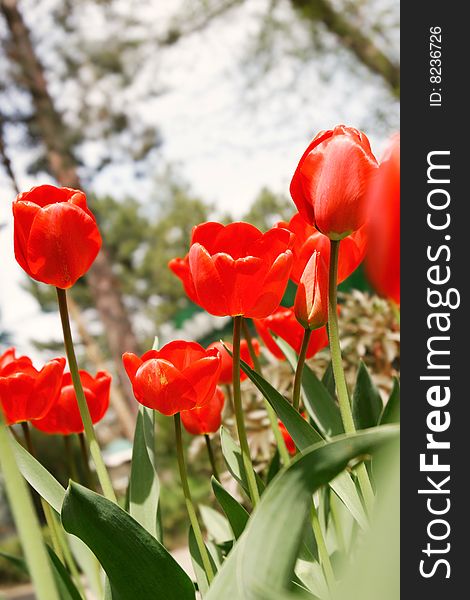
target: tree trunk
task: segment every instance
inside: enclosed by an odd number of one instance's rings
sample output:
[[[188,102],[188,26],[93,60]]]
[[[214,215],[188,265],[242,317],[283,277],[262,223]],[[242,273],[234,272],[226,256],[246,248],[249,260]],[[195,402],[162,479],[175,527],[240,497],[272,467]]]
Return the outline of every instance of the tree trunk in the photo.
[[[50,170],[60,185],[75,188],[81,188],[75,160],[71,149],[66,142],[66,130],[60,114],[56,110],[52,99],[49,94],[43,68],[33,48],[29,31],[18,8],[17,0],[0,0],[0,8],[5,18],[13,44],[12,54],[22,73],[25,88],[30,92],[35,108],[35,122],[45,147]],[[120,385],[133,411],[137,408],[128,378],[122,364],[122,353],[126,351],[138,352],[138,344],[121,293],[119,283],[113,272],[104,245],[86,277],[91,292],[103,326],[111,356],[114,362]]]
[[[372,41],[346,19],[343,15],[336,11],[329,0],[291,0],[293,7],[299,11],[303,17],[311,21],[323,22],[330,32],[336,35],[344,46],[352,51],[360,61],[373,72],[381,76],[391,89],[394,95],[398,96],[400,87],[400,71],[398,65],[394,64]]]

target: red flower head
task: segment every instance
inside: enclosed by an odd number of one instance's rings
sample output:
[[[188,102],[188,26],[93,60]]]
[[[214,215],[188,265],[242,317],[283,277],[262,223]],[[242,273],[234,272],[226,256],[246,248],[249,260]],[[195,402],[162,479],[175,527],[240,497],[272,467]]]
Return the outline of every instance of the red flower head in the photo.
[[[272,337],[272,332],[284,340],[299,354],[304,333],[304,329],[297,320],[292,308],[287,308],[281,307],[267,318],[259,320],[254,320],[255,325],[257,330],[267,347],[276,358],[283,360],[284,356],[280,350]],[[311,358],[320,350],[328,345],[328,339],[326,327],[322,327],[312,332],[306,355],[307,358]]]
[[[0,357],[0,405],[3,409],[5,416],[8,425],[25,421],[40,419],[48,412],[52,405],[56,401],[59,394],[65,362],[65,358],[57,358],[50,361],[39,371],[35,369],[30,359],[24,356],[16,358],[14,348],[9,348]]]
[[[295,299],[294,311],[297,319],[303,328],[314,330],[322,327],[326,325],[328,321],[328,282],[329,276],[326,263],[321,260],[320,252],[314,251],[311,258],[307,264],[300,280]]]
[[[207,403],[202,406],[187,410],[181,412],[181,419],[185,428],[190,434],[197,435],[202,435],[216,432],[220,427],[222,420],[222,413],[224,405],[224,393],[218,386],[215,392],[211,399]]]
[[[400,305],[400,139],[398,134],[392,141],[380,165],[376,176],[371,183],[368,199],[370,214],[369,243],[369,251],[366,258],[366,272],[371,282],[378,293],[393,300],[396,304]]]
[[[19,195],[13,203],[14,227],[14,244],[16,260],[25,271],[35,280],[64,289],[70,288],[77,280],[86,273],[98,254],[101,246],[101,237],[93,215],[87,207],[85,194],[81,191],[67,188],[60,188],[50,185],[41,185]]]
[[[43,419],[33,422],[34,427],[45,433],[66,435],[83,433],[84,429],[72,381],[71,373],[67,372],[63,375],[61,391],[57,400]],[[104,371],[98,372],[94,378],[86,370],[79,370],[80,377],[90,414],[93,424],[99,422],[104,416],[109,406],[110,397],[111,375]]]
[[[293,240],[290,232],[280,228],[274,228],[263,234],[255,227],[247,223],[239,222],[225,226],[219,223],[209,222],[196,226],[193,230],[190,250],[186,258],[170,260],[169,267],[182,281],[186,292],[191,300],[203,307],[209,313],[218,316],[242,316],[254,318],[263,318],[272,313],[279,305],[287,285],[292,263],[292,254],[289,248]]]
[[[176,413],[203,406],[213,397],[219,377],[221,366],[220,352],[215,348],[206,349],[194,342],[174,341],[165,345],[159,350],[150,350],[140,358],[131,353],[124,353],[123,358],[123,363],[133,387],[134,395],[140,403],[165,415],[170,416]]]
[[[232,358],[221,342],[214,342],[207,348],[216,348],[219,350],[221,358],[221,370],[219,378],[219,383],[224,384],[230,384],[233,380],[233,363]],[[247,341],[243,339],[240,343],[240,358],[252,367],[254,367],[249,350]],[[258,357],[260,353],[260,346],[258,340],[254,339],[252,341],[254,351]],[[248,376],[240,369],[240,379],[245,380]],[[230,343],[225,343],[225,346],[231,351],[234,349]]]
[[[377,162],[371,151],[369,142],[365,134],[353,128],[340,125],[333,130],[320,132],[309,145],[302,157],[294,174],[290,187],[291,195],[300,213],[305,220],[331,239],[339,240],[349,235],[364,225],[367,216],[366,203],[366,192],[369,180],[376,168]]]
[[[298,284],[307,263],[315,249],[319,252],[323,261],[325,261],[328,271],[330,252],[330,240],[313,226],[308,224],[300,214],[296,213],[289,222],[279,222],[276,226],[290,230],[295,236],[292,248],[294,259],[290,278]],[[367,246],[367,226],[365,225],[341,241],[339,252],[337,284],[341,283],[357,268],[364,258]]]

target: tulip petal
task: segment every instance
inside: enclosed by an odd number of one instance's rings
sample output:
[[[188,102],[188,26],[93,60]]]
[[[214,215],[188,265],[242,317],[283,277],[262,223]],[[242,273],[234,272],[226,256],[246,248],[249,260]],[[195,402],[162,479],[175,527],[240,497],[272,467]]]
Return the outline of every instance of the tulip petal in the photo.
[[[180,279],[183,285],[186,294],[194,303],[199,304],[197,294],[194,285],[189,267],[189,260],[187,256],[183,258],[176,258],[169,261],[168,266],[173,273]]]
[[[211,257],[205,249],[198,242],[191,246],[189,254],[189,264],[195,289],[201,306],[208,312],[216,316],[223,316],[230,315],[229,305],[223,283]]]
[[[40,210],[38,206],[29,202],[17,202],[19,201],[13,203],[12,207],[14,220],[14,249],[15,257],[20,266],[29,274],[30,270],[28,265],[27,252],[28,241],[33,221]]]
[[[122,359],[124,367],[131,383],[133,383],[136,373],[139,368],[143,363],[143,360],[134,354],[128,352],[123,354]]]
[[[11,424],[30,420],[34,413],[35,409],[33,396],[34,378],[29,375],[20,373],[7,377],[0,377],[0,402],[2,406],[7,424]]]
[[[101,247],[101,236],[94,220],[85,212],[73,204],[64,202],[50,205],[38,211],[32,225],[27,247],[27,261],[31,275],[36,279],[63,289],[71,287],[79,277],[85,274],[95,259]]]
[[[262,285],[262,294],[257,298],[255,303],[245,312],[245,317],[256,318],[264,318],[271,314],[279,305],[286,289],[289,276],[291,271],[293,259],[292,252],[289,249],[277,258],[273,265],[266,276]]]
[[[194,362],[187,367],[181,374],[191,383],[193,388],[196,393],[196,406],[201,406],[210,400],[214,393],[219,377],[221,369],[221,362],[218,351],[216,356],[208,356]]]
[[[155,352],[155,358],[163,359],[171,363],[181,372],[194,362],[208,355],[208,353],[201,345],[196,342],[189,342],[182,340],[175,340],[162,347],[159,351]],[[148,359],[147,353],[144,360]],[[215,353],[210,353],[211,355],[215,355]]]

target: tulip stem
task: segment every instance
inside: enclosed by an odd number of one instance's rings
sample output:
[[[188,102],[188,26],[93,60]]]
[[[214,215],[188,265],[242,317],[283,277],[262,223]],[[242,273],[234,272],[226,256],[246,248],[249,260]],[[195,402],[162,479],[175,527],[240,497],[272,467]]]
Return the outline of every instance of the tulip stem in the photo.
[[[65,450],[66,460],[69,473],[69,477],[73,480],[77,482],[79,481],[76,465],[74,460],[74,456],[73,447],[71,441],[72,441],[70,435],[63,435],[63,438]]]
[[[208,434],[204,434],[205,441],[210,462],[214,477],[220,482],[220,479],[218,471],[211,441],[210,437]]]
[[[85,481],[87,486],[90,490],[94,491],[93,478],[92,472],[90,468],[89,455],[87,449],[86,441],[85,437],[83,433],[79,433],[78,436],[80,448],[80,451],[84,468]]]
[[[333,372],[335,381],[340,411],[345,432],[351,434],[356,432],[343,366],[339,336],[339,331],[337,315],[337,276],[340,241],[330,240],[331,249],[330,254],[329,279],[328,322],[328,327],[330,348]],[[374,501],[374,494],[365,465],[362,463],[357,467],[357,472],[359,484],[367,512],[370,514]]]
[[[67,302],[66,291],[56,287],[60,314],[64,338],[64,342],[73,384],[86,438],[90,453],[95,465],[97,475],[105,497],[111,501],[117,503],[117,501],[108,472],[107,472],[95,434],[92,422],[81,381],[73,343],[67,306]]]
[[[187,511],[202,561],[203,565],[209,584],[210,584],[214,577],[214,572],[203,538],[197,517],[196,511],[193,503],[189,486],[183,448],[181,422],[180,413],[176,413],[174,417],[175,435],[176,441],[177,457],[181,482],[183,490]]]
[[[306,358],[306,356],[312,332],[309,328],[305,328],[301,347],[299,355],[296,369],[294,378],[293,393],[293,399],[292,403],[294,408],[299,412],[300,410],[300,401],[302,381],[302,376]]]
[[[331,590],[334,584],[335,578],[329,554],[326,545],[325,540],[319,519],[317,510],[315,505],[315,501],[313,499],[311,510],[311,517],[312,527],[317,544],[320,562],[329,588]]]
[[[286,467],[290,462],[290,457],[284,439],[280,430],[277,416],[274,410],[267,400],[263,397],[264,402],[277,447],[283,463]],[[246,319],[243,319],[242,324],[244,337],[246,339],[250,355],[253,362],[254,368],[257,373],[262,376],[262,371],[260,362],[254,348],[251,334]]]
[[[41,531],[28,489],[16,463],[11,444],[4,421],[2,410],[0,408],[0,468],[3,476],[11,510],[14,518],[38,600],[60,600],[52,572],[48,555],[42,538]]]
[[[260,498],[250,454],[250,451],[245,426],[241,396],[240,379],[240,345],[242,316],[234,316],[233,321],[233,390],[234,407],[238,434],[244,468],[248,484],[249,493],[253,506],[256,506]]]

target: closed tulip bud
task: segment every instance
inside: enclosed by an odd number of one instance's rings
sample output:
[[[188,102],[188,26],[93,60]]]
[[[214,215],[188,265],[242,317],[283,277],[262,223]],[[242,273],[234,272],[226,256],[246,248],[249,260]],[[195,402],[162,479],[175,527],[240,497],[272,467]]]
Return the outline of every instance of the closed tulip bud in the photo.
[[[332,240],[341,240],[364,225],[367,217],[366,202],[366,194],[369,181],[377,166],[377,162],[371,151],[369,141],[365,134],[353,128],[340,125],[331,130],[319,133],[310,144],[301,159],[292,179],[290,190],[293,200],[304,219]]]
[[[321,260],[320,252],[314,251],[305,268],[299,283],[295,299],[294,311],[297,319],[304,329],[309,329],[313,330],[325,326],[328,321],[328,272],[325,261]]]
[[[205,405],[181,412],[181,420],[186,430],[193,435],[205,435],[217,432],[221,425],[222,419],[222,413],[225,401],[223,391],[218,386],[215,392],[211,399]]]
[[[16,423],[35,420],[43,418],[57,400],[61,387],[62,377],[65,364],[65,358],[57,358],[49,361],[39,372],[33,365],[31,360],[27,357],[16,357],[14,348],[9,348],[0,357],[0,407],[4,412],[6,421],[8,425]]]
[[[50,185],[41,185],[19,195],[13,203],[14,229],[14,246],[16,260],[29,276],[38,281],[64,289],[70,288],[81,277],[87,272],[99,252],[102,242],[94,216],[87,207],[85,194],[81,191],[67,188],[60,188]]]
[[[59,397],[53,404],[43,419],[32,422],[33,426],[44,433],[66,435],[84,433],[83,423],[79,409],[73,384],[71,374],[68,372],[63,375]],[[109,406],[110,398],[111,375],[105,371],[98,372],[94,377],[84,370],[80,370],[79,373],[90,415],[93,424],[99,422],[104,416]]]

